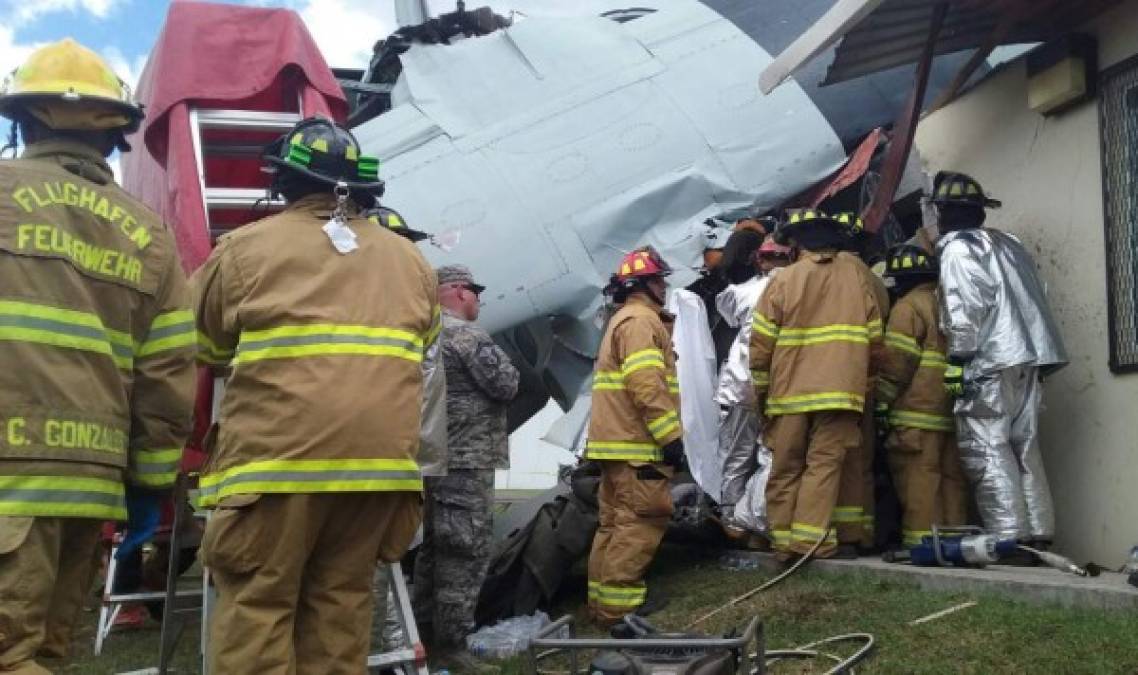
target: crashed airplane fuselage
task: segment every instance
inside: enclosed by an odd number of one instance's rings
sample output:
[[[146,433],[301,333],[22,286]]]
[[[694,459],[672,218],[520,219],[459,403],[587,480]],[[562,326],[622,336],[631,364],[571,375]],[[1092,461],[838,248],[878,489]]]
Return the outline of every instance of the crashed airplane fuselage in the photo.
[[[704,219],[761,213],[777,207],[829,175],[869,130],[891,123],[909,90],[911,70],[900,68],[821,88],[823,60],[768,96],[758,90],[758,76],[781,48],[831,6],[834,0],[803,0],[797,3],[741,3],[728,0],[642,0],[632,9],[619,0],[579,2],[580,16],[532,16],[485,35],[439,44],[414,43],[398,57],[398,75],[386,112],[354,129],[365,149],[383,160],[381,172],[388,185],[386,203],[400,211],[412,225],[435,235],[435,246],[423,247],[431,263],[464,262],[488,285],[481,322],[499,337],[523,370],[523,394],[511,410],[511,426],[517,426],[552,397],[568,410],[588,380],[600,331],[595,318],[602,288],[621,253],[645,243],[658,247],[678,271],[672,285],[683,286],[695,279],[707,232]],[[960,56],[946,55],[934,61],[930,96],[947,83]],[[567,427],[579,429],[580,414]],[[560,433],[563,445],[575,434]]]
[[[563,406],[572,402],[589,372],[598,334],[593,318],[606,278],[623,252],[643,243],[655,245],[680,270],[672,281],[680,285],[693,281],[704,245],[705,218],[769,209],[832,172],[846,158],[841,141],[810,99],[798,86],[787,86],[764,98],[755,79],[771,56],[731,22],[695,0],[668,0],[630,21],[618,22],[599,16],[528,18],[488,35],[444,45],[416,44],[401,56],[403,72],[392,93],[392,109],[354,130],[367,152],[382,158],[388,205],[400,211],[410,224],[433,234],[437,245],[423,249],[432,263],[464,262],[487,287],[481,321],[493,333],[554,316],[552,341],[539,337],[521,355]],[[557,357],[555,347],[573,358]]]

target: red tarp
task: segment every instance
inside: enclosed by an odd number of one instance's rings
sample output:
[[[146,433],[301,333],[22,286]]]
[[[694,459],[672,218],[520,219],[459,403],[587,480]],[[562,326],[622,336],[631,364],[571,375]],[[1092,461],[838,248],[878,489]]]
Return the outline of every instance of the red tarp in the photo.
[[[135,148],[122,156],[123,187],[157,212],[174,231],[184,269],[190,273],[204,262],[212,247],[202,196],[190,125],[190,108],[205,108],[296,112],[298,100],[306,116],[320,114],[343,122],[349,109],[339,86],[299,16],[291,10],[258,8],[181,0],[171,4],[161,33],[140,78],[137,97],[146,107],[146,118],[139,133],[129,138]],[[265,187],[268,180],[256,158],[247,160],[221,159],[206,160],[206,184],[212,187]],[[200,373],[195,411],[195,428],[183,459],[183,468],[194,468],[202,463],[201,444],[211,418],[212,378],[206,371]],[[253,213],[223,214],[227,227],[251,220]],[[272,140],[270,135],[257,141]]]
[[[343,93],[299,16],[293,11],[180,0],[171,5],[161,33],[140,78],[137,97],[147,108],[141,131],[130,138],[135,150],[122,156],[123,187],[160,214],[175,233],[184,268],[189,272],[200,266],[211,250],[190,126],[190,108],[208,108],[296,112],[298,99],[306,116],[321,114],[343,122],[348,108]],[[267,176],[259,171],[258,160],[206,161],[206,183],[216,187],[251,187],[267,185]]]

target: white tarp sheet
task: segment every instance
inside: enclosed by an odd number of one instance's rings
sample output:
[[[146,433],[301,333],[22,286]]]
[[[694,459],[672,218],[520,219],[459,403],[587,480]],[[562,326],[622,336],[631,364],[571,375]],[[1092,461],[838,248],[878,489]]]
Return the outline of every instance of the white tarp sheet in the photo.
[[[677,367],[681,396],[681,418],[685,451],[692,476],[703,491],[718,503],[721,495],[722,463],[718,455],[718,422],[719,412],[714,396],[717,383],[715,350],[708,324],[708,315],[703,302],[696,294],[680,289],[669,294],[668,310],[676,316],[673,338],[673,346],[677,355]]]

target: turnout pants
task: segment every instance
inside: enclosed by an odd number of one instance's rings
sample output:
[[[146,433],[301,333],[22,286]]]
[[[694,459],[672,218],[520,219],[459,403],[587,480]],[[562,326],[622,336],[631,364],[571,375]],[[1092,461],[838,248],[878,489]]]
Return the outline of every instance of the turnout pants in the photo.
[[[475,629],[475,612],[478,599],[489,565],[492,546],[492,511],[494,492],[494,469],[451,469],[447,476],[427,477],[424,519],[424,540],[415,563],[413,604],[419,624],[431,624],[435,646],[450,649],[464,646],[465,637]]]
[[[671,468],[655,463],[612,461],[600,461],[602,476],[599,492],[599,526],[594,538],[588,566],[588,608],[593,620],[603,625],[612,624],[644,603],[648,590],[643,578],[664,534],[673,508],[669,480],[673,473]]]
[[[874,492],[873,460],[876,443],[875,423],[872,396],[866,399],[866,412],[862,415],[860,423],[862,440],[856,449],[848,453],[843,463],[837,504],[834,511],[833,520],[839,543],[869,548],[874,545],[874,517],[875,513]]]
[[[890,468],[903,510],[902,525],[903,545],[908,548],[920,544],[922,536],[931,535],[931,525],[962,526],[967,522],[967,490],[954,435],[950,433],[903,427],[899,427],[892,430],[886,442]]]
[[[964,472],[974,487],[978,509],[985,529],[1005,537],[1051,540],[1054,534],[1054,512],[1050,490],[1038,446],[1037,424],[1041,401],[1041,388],[1038,378],[1038,368],[1031,366],[1015,366],[983,377],[967,385],[963,396],[955,402],[958,444]]]
[[[237,495],[221,502],[208,522],[202,544],[203,561],[210,568],[219,596],[211,627],[208,659],[211,672],[228,674],[285,675],[317,673],[362,675],[366,670],[372,612],[372,580],[377,558],[387,562],[400,560],[419,525],[421,513],[420,494],[408,492]]]
[[[93,582],[100,551],[101,520],[82,518],[22,517],[0,517],[0,672],[27,675],[49,675],[51,671],[38,664],[36,660],[67,658],[72,630]]]
[[[837,542],[837,535],[832,531],[826,537],[838,498],[842,469],[847,454],[857,451],[862,442],[861,413],[845,411],[822,411],[808,413],[781,415],[773,418],[763,438],[773,453],[773,465],[766,493],[769,519],[776,550],[784,554],[809,552],[816,542],[823,540],[815,555],[822,558],[833,555]]]

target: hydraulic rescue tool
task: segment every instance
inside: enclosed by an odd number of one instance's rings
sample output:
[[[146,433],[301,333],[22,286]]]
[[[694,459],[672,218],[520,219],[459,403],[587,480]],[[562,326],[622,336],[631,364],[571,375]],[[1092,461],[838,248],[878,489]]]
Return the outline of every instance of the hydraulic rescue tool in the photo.
[[[944,527],[932,525],[931,535],[922,537],[921,543],[907,550],[886,552],[882,558],[887,562],[909,561],[912,565],[927,566],[967,566],[980,567],[996,563],[1018,551],[1026,551],[1048,566],[1078,576],[1096,576],[1097,574],[1077,565],[1062,555],[1021,545],[1014,539],[1004,539],[975,527]]]
[[[1000,558],[1014,553],[1018,548],[1015,539],[1001,539],[995,535],[985,533],[978,527],[943,527],[932,525],[931,534],[921,538],[921,543],[907,550],[886,552],[882,558],[888,562],[899,562],[907,560],[917,566],[982,566],[998,562]]]

